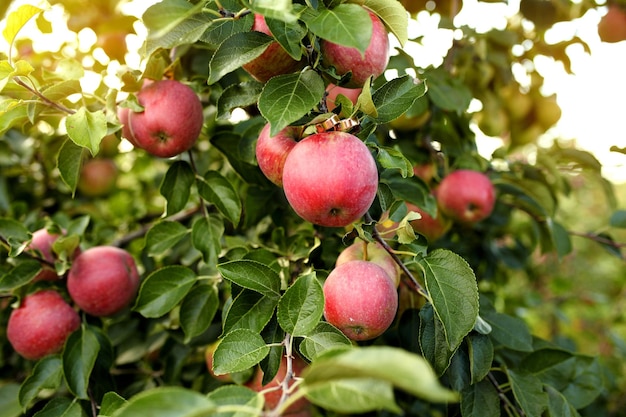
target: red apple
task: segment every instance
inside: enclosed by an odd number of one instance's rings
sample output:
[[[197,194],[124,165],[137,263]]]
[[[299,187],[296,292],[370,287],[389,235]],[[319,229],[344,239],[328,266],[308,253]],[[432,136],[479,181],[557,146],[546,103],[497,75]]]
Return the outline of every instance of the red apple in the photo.
[[[139,284],[139,276],[134,259],[129,253],[122,249],[111,246],[98,246],[85,250],[73,262],[68,275],[67,286],[70,296],[80,309],[94,316],[111,316],[123,310],[132,302],[138,290]]]
[[[85,162],[81,169],[77,187],[80,193],[88,197],[100,197],[108,194],[115,189],[118,173],[117,166],[113,160],[106,158],[100,158],[96,159],[90,159]]]
[[[283,129],[274,136],[270,138],[270,124],[268,123],[262,129],[256,144],[256,156],[259,167],[266,177],[276,185],[282,186],[283,178],[283,170],[287,156],[296,144],[296,140],[300,138],[302,132],[299,128],[289,126]]]
[[[372,33],[370,42],[363,56],[357,48],[349,47],[341,45],[325,40],[320,40],[320,49],[323,61],[326,65],[335,67],[337,73],[342,75],[352,71],[352,77],[345,86],[351,88],[358,88],[362,86],[370,76],[378,77],[382,74],[388,65],[390,54],[390,50],[388,34],[384,25],[380,19],[372,12],[368,10],[372,23]]]
[[[278,370],[275,376],[271,381],[264,385],[262,383],[264,374],[259,366],[251,379],[247,382],[244,385],[257,392],[263,392],[265,400],[265,404],[264,409],[269,411],[275,409],[281,398],[283,391],[280,387],[282,382],[285,378],[287,373],[287,358],[283,357]],[[307,399],[303,397],[290,406],[283,415],[288,415],[292,417],[298,416],[307,415],[310,408],[310,403]],[[307,363],[299,357],[294,356],[292,362],[292,370],[293,376],[300,376],[302,372],[306,367]],[[291,387],[293,379],[289,385]]]
[[[302,62],[294,60],[278,42],[273,41],[262,54],[253,60],[242,66],[242,68],[257,80],[264,83],[274,76],[284,74],[291,73],[302,67]],[[264,15],[255,14],[252,30],[264,33],[272,37],[271,32],[265,21]]]
[[[323,289],[325,299],[324,310],[324,316],[327,321],[339,329],[349,338],[356,341],[361,341],[376,338],[389,328],[395,317],[398,306],[398,296],[395,284],[384,269],[375,263],[361,260],[354,260],[338,266],[329,274],[324,284]]]
[[[494,207],[495,201],[495,189],[489,177],[483,173],[477,171],[461,169],[453,172],[443,178],[436,192],[439,208],[443,214],[459,222],[471,224],[482,220],[488,217],[491,213]]]
[[[130,129],[129,120],[130,109],[125,107],[118,107],[117,112],[118,120],[122,126],[121,131],[121,136],[135,146],[136,146],[136,142],[134,137]]]
[[[31,240],[26,249],[38,252],[36,254],[51,264],[57,260],[57,256],[53,251],[52,246],[60,236],[58,233],[50,233],[47,229],[43,228],[33,232]],[[46,264],[42,264],[42,269],[33,279],[33,281],[43,281],[41,280],[53,281],[60,278],[57,274],[56,270],[50,265]],[[72,256],[75,257],[80,254],[80,248],[76,248]]]
[[[450,229],[452,222],[443,216],[440,211],[436,217],[433,217],[417,206],[408,202],[406,203],[408,210],[419,213],[422,217],[412,221],[410,223],[415,232],[425,236],[429,243],[432,243],[440,238]]]
[[[598,32],[600,39],[604,42],[614,43],[626,40],[626,11],[617,4],[611,3],[608,6],[608,12],[603,16],[598,24]]]
[[[437,174],[437,167],[435,163],[430,162],[428,163],[423,163],[414,165],[413,170],[415,176],[421,179],[426,183],[429,184]]]
[[[18,308],[12,311],[7,324],[7,338],[16,352],[26,359],[35,360],[60,351],[70,334],[79,328],[81,322],[78,314],[63,298],[59,293],[53,290],[42,290],[25,297]]]
[[[399,266],[390,254],[383,247],[379,242],[367,242],[363,240],[358,240],[343,250],[336,259],[335,267],[354,260],[360,260],[369,261],[382,267],[387,273],[397,287],[399,284],[401,275]]]
[[[165,158],[175,156],[190,149],[195,143],[201,131],[203,123],[203,107],[197,95],[190,87],[176,80],[160,80],[144,85],[137,95],[138,102],[145,109],[141,112],[129,111],[127,116],[130,136],[129,141],[153,155]]]
[[[362,90],[362,88],[349,88],[341,87],[331,83],[326,88],[327,95],[326,98],[326,102],[328,111],[332,111],[336,108],[338,104],[336,101],[338,96],[342,95],[349,99],[355,105]]]
[[[288,155],[283,169],[283,187],[288,201],[299,216],[314,224],[330,227],[344,227],[354,222],[364,215],[374,200],[378,184],[378,175],[375,161],[367,147],[359,138],[346,132],[333,131],[319,133],[309,136],[297,143]]]

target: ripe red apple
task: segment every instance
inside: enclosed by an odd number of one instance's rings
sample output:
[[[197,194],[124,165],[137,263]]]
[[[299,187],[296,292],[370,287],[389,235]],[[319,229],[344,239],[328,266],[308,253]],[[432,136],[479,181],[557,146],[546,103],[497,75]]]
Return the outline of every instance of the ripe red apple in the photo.
[[[355,105],[362,90],[362,88],[347,88],[338,86],[334,84],[330,83],[326,88],[327,95],[326,98],[326,102],[328,111],[332,111],[336,108],[338,104],[336,101],[338,96],[342,95],[349,99]]]
[[[117,107],[117,114],[119,122],[122,126],[121,131],[121,136],[135,146],[136,146],[136,142],[134,137],[130,129],[129,120],[130,109],[125,107]]]
[[[122,249],[111,246],[97,246],[84,251],[75,259],[68,273],[67,286],[71,299],[84,311],[95,316],[112,316],[125,308],[133,301],[139,286],[139,276],[134,259],[129,253]]]
[[[19,307],[11,312],[7,326],[7,338],[16,352],[26,359],[36,360],[48,355],[59,352],[70,334],[80,327],[80,318],[78,314],[63,298],[59,293],[53,290],[43,290],[24,297]]]
[[[320,49],[323,61],[326,65],[335,67],[337,73],[342,75],[352,71],[352,77],[345,86],[351,88],[360,88],[372,74],[376,78],[382,74],[388,65],[390,55],[388,34],[384,25],[380,19],[372,12],[368,10],[372,23],[372,33],[370,41],[363,57],[360,51],[356,48],[344,46],[325,40],[320,40]]]
[[[401,272],[399,266],[389,253],[383,247],[379,242],[369,242],[362,240],[358,240],[343,250],[341,252],[337,258],[335,263],[335,267],[354,260],[362,260],[374,263],[382,267],[397,287],[399,285]]]
[[[176,80],[160,80],[144,85],[137,95],[138,102],[145,108],[142,112],[129,111],[127,117],[129,128],[129,141],[153,155],[165,158],[175,156],[190,149],[195,143],[201,131],[203,123],[203,107],[197,95],[190,87]],[[119,120],[123,122],[124,110]]]
[[[283,169],[283,186],[287,199],[297,214],[307,221],[318,225],[330,227],[343,227],[352,223],[364,215],[374,200],[378,184],[378,175],[375,161],[367,147],[359,138],[346,132],[332,131],[319,133],[309,136],[297,143],[288,155]]]
[[[256,144],[256,156],[259,167],[266,177],[276,185],[282,186],[283,178],[283,170],[287,156],[296,144],[296,140],[300,138],[301,134],[300,128],[289,126],[283,129],[274,136],[270,138],[270,124],[268,123],[262,129]]]
[[[426,238],[430,244],[440,238],[450,229],[452,222],[444,216],[440,211],[436,217],[433,217],[417,206],[408,202],[406,203],[408,210],[416,212],[423,216],[419,219],[413,220],[410,223],[414,230],[418,233],[426,237]]]
[[[608,6],[608,12],[603,16],[598,24],[598,32],[600,39],[604,42],[614,43],[626,40],[626,11],[617,4],[611,3]]]
[[[253,60],[242,66],[242,68],[257,80],[264,83],[274,76],[293,72],[302,67],[302,62],[294,60],[278,42],[273,41],[262,54]],[[252,30],[264,33],[268,35],[272,36],[271,32],[265,21],[264,15],[255,14]]]
[[[275,376],[271,381],[264,385],[262,383],[264,374],[259,366],[251,379],[243,385],[257,392],[263,391],[265,402],[264,410],[273,410],[278,404],[283,392],[280,388],[282,382],[285,378],[287,373],[287,358],[283,357],[278,370]],[[283,415],[289,415],[290,417],[309,415],[310,403],[307,399],[303,397],[290,406]],[[292,360],[292,371],[294,376],[300,376],[308,364],[299,357],[294,356]],[[293,384],[294,380],[292,380],[289,386]]]
[[[118,173],[118,168],[114,161],[108,158],[88,159],[82,166],[77,187],[80,193],[88,197],[99,197],[107,195],[115,189]]]
[[[328,322],[332,324],[344,333],[350,339],[360,341],[376,338],[389,328],[395,317],[398,306],[398,296],[395,284],[384,269],[380,266],[372,262],[360,260],[354,260],[338,266],[329,274],[324,284],[323,289],[325,299],[324,310],[324,316]]]
[[[495,201],[495,189],[489,177],[483,173],[471,170],[462,169],[453,172],[443,178],[436,192],[439,208],[443,214],[459,222],[471,224],[482,220],[488,217],[491,213],[494,207]]]

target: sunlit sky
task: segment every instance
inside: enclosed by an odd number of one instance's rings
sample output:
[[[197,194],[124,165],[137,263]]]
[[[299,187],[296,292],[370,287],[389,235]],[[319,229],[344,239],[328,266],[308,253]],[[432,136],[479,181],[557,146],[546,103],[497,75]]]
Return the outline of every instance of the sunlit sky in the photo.
[[[547,94],[556,93],[558,102],[562,109],[562,117],[555,127],[550,130],[544,139],[544,143],[556,137],[575,141],[580,148],[592,151],[603,164],[603,174],[614,182],[626,182],[626,155],[609,151],[611,144],[626,148],[626,76],[626,41],[613,44],[600,42],[597,32],[597,24],[605,10],[601,9],[588,11],[581,19],[556,25],[547,35],[556,42],[569,37],[575,33],[589,45],[592,54],[586,53],[581,47],[572,46],[567,51],[572,63],[573,74],[566,73],[561,64],[548,58],[534,63],[545,79],[545,90]],[[415,58],[416,65],[423,67],[440,63],[451,44],[453,32],[437,30],[438,16],[423,13],[410,22],[410,36],[425,35],[422,45],[412,44],[406,48]],[[454,23],[465,24],[486,32],[491,26],[504,27],[506,18],[518,10],[520,0],[510,0],[506,3],[482,3],[475,0],[465,0],[461,11]],[[71,37],[64,26],[54,23],[63,21],[59,9],[54,7],[45,14],[53,24],[53,36],[38,35],[33,21],[23,29],[19,36],[33,39],[35,48],[53,48]],[[125,5],[124,12],[140,17],[144,9],[158,0],[136,0]],[[496,139],[481,137],[478,142],[481,153],[487,156],[501,143]],[[95,34],[88,30],[82,33],[76,48],[87,50],[95,43]],[[145,33],[140,24],[136,26],[137,35],[130,35],[127,40],[130,48],[139,48]],[[115,73],[119,67],[111,64],[107,83],[114,84],[116,80]],[[127,61],[130,66],[140,68],[139,57],[129,55]],[[87,87],[99,78],[98,74],[88,74],[83,86]],[[25,3],[38,5],[38,1],[18,0],[12,5],[11,10]],[[7,52],[9,46],[0,38],[0,50]],[[0,27],[4,27],[4,22],[0,22]]]

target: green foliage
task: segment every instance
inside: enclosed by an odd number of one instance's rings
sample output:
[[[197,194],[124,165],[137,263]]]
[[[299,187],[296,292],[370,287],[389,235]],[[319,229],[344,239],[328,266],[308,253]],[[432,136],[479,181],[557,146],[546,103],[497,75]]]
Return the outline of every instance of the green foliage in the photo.
[[[620,331],[607,332],[619,364],[586,349],[585,336],[555,328],[554,323],[579,308],[583,295],[577,294],[573,308],[559,294],[577,288],[574,280],[591,266],[578,267],[585,252],[623,262],[620,238],[626,225],[626,211],[618,208],[612,184],[602,177],[602,164],[589,153],[556,140],[549,148],[518,140],[517,132],[528,132],[539,117],[537,107],[516,120],[504,90],[520,91],[537,100],[544,79],[529,63],[537,55],[549,55],[569,68],[565,47],[585,43],[576,37],[557,45],[546,44],[543,34],[561,15],[542,21],[529,0],[523,0],[518,18],[536,22],[535,33],[511,19],[506,28],[479,33],[444,16],[439,24],[455,29],[455,41],[441,65],[420,69],[403,47],[421,40],[409,38],[408,3],[393,0],[315,1],[163,0],[148,8],[140,19],[148,34],[138,53],[143,70],[123,65],[114,74],[96,50],[52,51],[29,55],[19,48],[25,26],[34,18],[42,29],[51,26],[41,8],[25,5],[9,12],[1,34],[11,48],[0,55],[0,318],[3,329],[24,296],[41,288],[55,289],[71,302],[64,278],[77,250],[105,244],[122,247],[134,256],[142,279],[134,303],[113,317],[99,318],[81,313],[82,326],[68,338],[62,351],[34,362],[20,358],[0,331],[0,416],[113,416],[281,415],[305,400],[307,416],[344,414],[450,416],[615,416],[624,387],[619,370],[626,352]],[[254,148],[261,129],[268,122],[273,136],[287,126],[299,126],[303,136],[322,130],[348,130],[366,143],[377,163],[380,178],[376,198],[364,218],[345,228],[323,228],[305,222],[292,211],[281,189],[268,181],[259,169]],[[354,342],[324,318],[324,281],[341,251],[356,239],[382,243],[402,269],[397,317],[389,329],[373,341]],[[135,96],[145,81],[164,78],[178,79],[193,88],[204,106],[204,128],[193,149],[174,158],[158,160],[124,139],[117,107],[140,108]],[[429,242],[410,225],[422,220],[404,204],[411,202],[433,217],[439,215],[436,191],[440,180],[456,169],[473,169],[486,173],[496,188],[497,200],[492,215],[477,224],[455,224],[439,239]],[[371,21],[364,6],[379,16],[399,45],[388,66],[398,72],[368,80],[355,103],[343,96],[329,113],[325,90],[329,83],[346,84],[319,55],[320,39],[365,50],[371,35]],[[68,26],[75,32],[90,26],[102,40],[105,31],[98,20],[109,20],[128,36],[136,19],[123,15],[116,0],[95,5],[85,0],[50,1],[65,10]],[[103,197],[82,196],[78,186],[86,156],[112,159],[120,170],[114,191]],[[266,84],[255,80],[241,67],[258,57],[275,41],[303,65],[295,72],[273,76]],[[476,128],[485,129],[484,120],[494,121],[498,112],[506,114],[501,147],[488,157],[478,153]],[[43,228],[65,234],[53,246],[53,261],[29,247],[35,230]],[[592,216],[582,215],[576,201],[581,181],[594,189]],[[620,293],[622,276],[584,301],[600,309],[607,294]],[[251,377],[262,370],[264,384],[276,378],[281,384],[260,393],[252,387]],[[119,78],[116,89],[103,77],[88,91],[81,86],[86,73]],[[572,20],[596,4],[559,4]],[[254,13],[264,14],[272,35],[251,31]],[[34,280],[43,267],[53,267],[62,277],[54,281]],[[415,165],[433,164],[433,179],[415,175]],[[524,68],[531,83],[522,87],[512,68]],[[484,109],[470,114],[472,100],[482,101]],[[597,222],[584,233],[576,230],[582,222]],[[93,6],[97,17],[78,18]],[[614,322],[622,310],[603,312]],[[582,251],[575,236],[589,238]],[[278,404],[272,404],[267,393],[279,394]],[[115,139],[113,151],[106,151],[108,139]]]

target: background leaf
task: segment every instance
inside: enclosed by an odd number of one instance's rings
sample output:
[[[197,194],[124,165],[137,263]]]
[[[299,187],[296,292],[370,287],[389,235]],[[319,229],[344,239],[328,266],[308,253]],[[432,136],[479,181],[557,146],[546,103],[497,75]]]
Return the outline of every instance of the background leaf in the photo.
[[[216,406],[206,396],[194,391],[180,387],[160,387],[142,392],[130,398],[125,405],[112,415],[112,417],[138,417],[142,416],[163,417],[189,417],[196,416],[200,413],[210,413]]]

